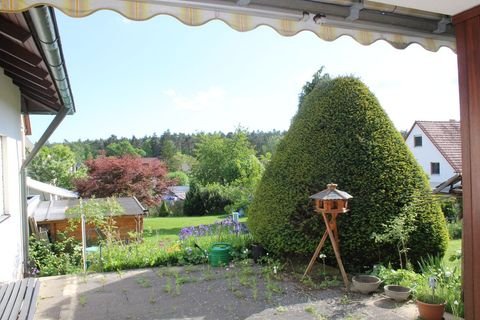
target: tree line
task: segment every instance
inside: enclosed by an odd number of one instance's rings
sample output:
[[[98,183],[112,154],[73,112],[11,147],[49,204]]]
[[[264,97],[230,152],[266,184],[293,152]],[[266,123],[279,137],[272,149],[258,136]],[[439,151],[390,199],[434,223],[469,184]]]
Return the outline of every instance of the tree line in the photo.
[[[231,132],[225,133],[221,132],[207,133],[202,132],[198,133],[173,133],[168,130],[159,135],[156,133],[139,138],[133,135],[131,138],[119,137],[112,135],[107,138],[91,139],[72,141],[65,140],[62,144],[69,147],[74,153],[78,163],[104,155],[109,156],[122,156],[126,154],[143,157],[153,157],[165,160],[171,159],[177,153],[189,156],[195,156],[195,147],[204,136],[219,136],[223,138],[232,138],[236,132]],[[266,131],[246,131],[247,139],[253,147],[258,157],[265,156],[269,153],[273,153],[279,141],[284,135],[285,131],[278,130]]]

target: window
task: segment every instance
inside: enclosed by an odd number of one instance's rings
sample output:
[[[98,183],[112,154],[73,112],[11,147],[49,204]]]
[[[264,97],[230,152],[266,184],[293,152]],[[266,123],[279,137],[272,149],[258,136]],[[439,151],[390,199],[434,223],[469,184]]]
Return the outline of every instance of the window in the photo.
[[[414,147],[421,147],[422,145],[422,136],[414,136]]]
[[[440,174],[440,164],[437,162],[431,162],[431,173],[432,175],[437,174],[437,175]]]

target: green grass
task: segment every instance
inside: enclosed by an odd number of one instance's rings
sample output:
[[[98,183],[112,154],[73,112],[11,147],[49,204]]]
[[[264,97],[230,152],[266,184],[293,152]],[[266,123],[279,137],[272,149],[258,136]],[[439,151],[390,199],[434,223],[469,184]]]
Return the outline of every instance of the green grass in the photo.
[[[174,217],[168,217],[146,218],[144,221],[144,237],[146,241],[156,241],[154,242],[162,241],[169,242],[179,240],[178,235],[183,227],[196,226],[203,224],[212,224],[227,217],[226,215],[214,215],[216,216]],[[240,218],[240,222],[245,222],[247,218],[245,217]]]
[[[448,260],[452,255],[456,254],[457,250],[461,250],[461,239],[457,239],[455,240],[450,240],[449,243],[447,250],[444,257],[444,262],[448,265],[453,265],[454,263]]]

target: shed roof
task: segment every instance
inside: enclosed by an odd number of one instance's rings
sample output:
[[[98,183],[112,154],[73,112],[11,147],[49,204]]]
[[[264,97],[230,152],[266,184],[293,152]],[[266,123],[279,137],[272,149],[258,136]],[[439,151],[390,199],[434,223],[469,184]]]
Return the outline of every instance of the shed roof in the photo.
[[[449,121],[416,121],[414,125],[417,124],[432,142],[453,168],[456,173],[462,173],[462,164],[460,122],[455,120],[451,120]]]
[[[77,206],[79,203],[79,199],[67,199],[69,200],[46,201],[41,201],[34,213],[34,217],[37,222],[48,221],[55,221],[64,220],[68,219],[66,212],[67,209]],[[145,210],[138,200],[134,197],[124,197],[120,198],[115,198],[123,209],[123,213],[120,215],[126,216],[130,216],[143,215],[145,212]],[[87,201],[104,201],[107,199],[101,198],[97,199],[84,200]]]

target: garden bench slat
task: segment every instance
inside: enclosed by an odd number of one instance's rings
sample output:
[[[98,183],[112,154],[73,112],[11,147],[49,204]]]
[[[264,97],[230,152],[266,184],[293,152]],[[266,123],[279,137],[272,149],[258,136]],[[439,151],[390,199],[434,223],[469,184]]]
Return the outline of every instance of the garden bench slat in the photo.
[[[25,297],[25,293],[27,289],[27,287],[28,279],[23,279],[25,280],[22,280],[15,300],[11,299],[11,303],[13,301],[14,303],[11,311],[8,320],[15,320],[17,319],[20,308],[21,307],[23,302],[23,298]]]
[[[24,304],[20,314],[18,318],[20,320],[29,320],[33,319],[34,313],[35,315],[36,305],[36,301],[39,291],[40,287],[40,283],[38,279],[30,278],[29,281],[28,288],[24,302]]]
[[[13,283],[13,287],[9,294],[6,306],[5,305],[5,310],[1,318],[1,320],[5,320],[9,319],[11,313],[15,302],[17,298],[17,295],[21,285],[21,281],[17,281]]]
[[[5,293],[8,286],[6,283],[5,285],[1,285],[0,288],[0,301],[4,300],[3,299],[3,297]],[[1,318],[1,314],[0,312],[0,316]],[[0,310],[2,310],[1,308]]]
[[[30,278],[12,282],[6,285],[0,287],[0,320],[28,320],[32,319],[36,308],[36,300],[40,286],[38,279]]]
[[[0,317],[2,320],[4,319],[3,317],[5,313],[6,315],[6,306],[8,302],[14,286],[14,283],[12,282],[5,286],[7,287],[3,297],[1,301],[0,302]]]

